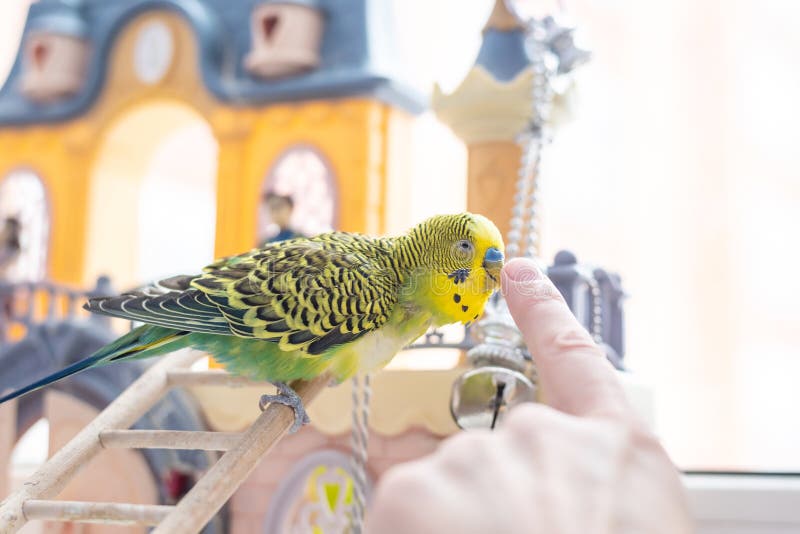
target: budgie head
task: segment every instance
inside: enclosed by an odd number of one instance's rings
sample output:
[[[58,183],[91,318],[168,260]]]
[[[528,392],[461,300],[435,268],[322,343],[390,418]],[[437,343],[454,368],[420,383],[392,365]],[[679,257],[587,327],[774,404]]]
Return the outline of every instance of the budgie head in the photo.
[[[406,239],[408,246],[404,247],[405,252],[417,256],[416,261],[412,262],[417,268],[418,275],[414,290],[415,294],[433,311],[438,323],[443,324],[455,322],[468,323],[475,320],[482,312],[487,299],[499,286],[504,257],[504,244],[498,228],[485,216],[469,213],[435,216],[426,220],[411,230]]]

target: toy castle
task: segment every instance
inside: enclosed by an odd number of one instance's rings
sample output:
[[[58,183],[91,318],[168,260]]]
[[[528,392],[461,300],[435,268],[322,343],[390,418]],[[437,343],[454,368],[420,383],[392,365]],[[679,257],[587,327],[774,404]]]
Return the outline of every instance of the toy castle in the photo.
[[[109,248],[100,264],[109,273],[124,272],[136,258],[109,240],[91,242],[92,225],[108,224],[113,217],[119,241],[126,241],[125,217],[133,214],[145,169],[125,167],[134,162],[124,152],[153,149],[190,114],[206,121],[218,146],[214,253],[218,256],[244,251],[257,242],[257,220],[262,192],[271,186],[281,162],[295,154],[308,155],[324,167],[322,189],[333,205],[324,223],[345,231],[383,232],[388,221],[387,191],[403,180],[397,174],[407,156],[408,125],[426,101],[395,74],[391,32],[387,32],[388,7],[365,0],[230,2],[222,0],[129,0],[114,2],[43,0],[32,4],[20,52],[0,97],[0,178],[22,174],[39,181],[46,200],[48,277],[59,282],[85,284],[97,273],[87,273],[91,246]],[[104,155],[113,158],[114,170],[127,176],[125,199],[114,198],[100,182],[107,176],[94,169]],[[112,148],[118,153],[103,154],[109,132],[150,106],[158,109],[141,120],[154,123],[125,131],[125,140]],[[148,215],[169,222],[169,212]]]
[[[28,248],[21,260],[31,278],[45,276],[55,283],[41,299],[74,301],[85,296],[65,287],[89,286],[101,271],[113,274],[115,283],[136,282],[135,223],[136,205],[146,170],[125,156],[131,150],[155,150],[168,134],[194,116],[203,119],[219,147],[214,200],[214,255],[221,256],[246,250],[258,242],[263,194],[276,190],[292,197],[317,227],[379,234],[394,227],[411,200],[402,172],[409,153],[410,125],[428,103],[397,72],[388,2],[365,0],[262,0],[242,3],[223,0],[40,0],[31,6],[19,55],[0,95],[0,216],[23,213]],[[349,458],[351,414],[349,384],[324,392],[309,409],[313,424],[284,439],[261,463],[205,532],[255,533],[339,531],[353,504],[353,475]],[[517,136],[531,113],[527,103],[534,74],[525,47],[525,25],[504,0],[497,0],[486,24],[477,63],[453,95],[434,91],[433,108],[469,147],[468,209],[490,216],[506,231],[521,154]],[[440,440],[458,430],[449,409],[451,386],[464,369],[388,370],[374,377],[367,472],[372,483],[393,465],[432,452]],[[114,450],[66,488],[62,498],[154,504],[178,498],[193,476],[214,460],[207,455]],[[134,364],[118,375],[95,373],[17,406],[18,412],[0,411],[0,469],[16,441],[39,416],[50,420],[52,452],[143,370]],[[41,328],[29,321],[25,339],[0,346],[0,363],[26,353],[27,367],[11,366],[0,382],[0,390],[45,369],[58,367],[113,337],[104,324],[73,317],[70,304],[50,306],[49,319],[68,309],[62,330]],[[172,394],[148,417],[173,429],[242,430],[257,416],[260,388],[224,389],[196,385],[189,394]],[[302,184],[281,165],[301,159],[311,171]],[[116,168],[124,181],[104,185],[98,162]],[[97,482],[112,471],[121,483],[110,492]],[[622,295],[611,278],[603,287],[616,305]],[[168,226],[171,212],[147,214]],[[12,191],[29,191],[17,203],[6,201]],[[62,346],[72,339],[71,352],[43,349]],[[45,532],[67,532],[58,524],[47,524]],[[118,532],[112,527],[92,526],[90,532]]]

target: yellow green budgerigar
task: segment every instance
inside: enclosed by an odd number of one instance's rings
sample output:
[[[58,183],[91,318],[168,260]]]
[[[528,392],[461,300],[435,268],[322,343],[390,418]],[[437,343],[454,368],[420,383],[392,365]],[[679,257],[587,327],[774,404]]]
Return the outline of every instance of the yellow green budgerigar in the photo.
[[[274,383],[281,394],[262,397],[262,402],[281,402],[296,409],[295,429],[307,419],[300,400],[286,383],[298,379],[310,380],[328,371],[339,382],[357,373],[381,369],[403,348],[433,326],[477,320],[491,294],[498,288],[504,248],[501,236],[494,223],[480,215],[466,213],[431,217],[401,236],[379,238],[353,233],[336,232],[278,242],[212,263],[199,275],[173,277],[137,291],[117,296],[91,299],[84,308],[97,313],[146,323],[85,359],[1,398],[1,403],[88,368],[122,360],[152,357],[188,347],[208,352],[231,373]]]

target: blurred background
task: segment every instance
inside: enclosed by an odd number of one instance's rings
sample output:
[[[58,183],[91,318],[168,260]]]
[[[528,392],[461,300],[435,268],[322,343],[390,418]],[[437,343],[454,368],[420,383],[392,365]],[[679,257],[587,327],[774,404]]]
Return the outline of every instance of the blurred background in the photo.
[[[677,464],[687,470],[800,471],[800,426],[798,422],[800,357],[800,151],[792,145],[800,119],[800,73],[796,59],[800,51],[800,4],[791,0],[748,0],[712,1],[572,0],[566,6],[593,58],[578,74],[573,120],[558,129],[544,156],[541,190],[543,255],[548,262],[559,249],[572,249],[580,259],[619,272],[629,297],[626,303],[627,367],[655,391],[657,430]],[[106,136],[92,172],[112,174],[90,193],[104,202],[91,212],[85,284],[107,271],[108,258],[130,257],[126,269],[110,273],[119,288],[174,272],[193,271],[213,258],[218,147],[208,124],[189,108],[153,105],[122,119]],[[490,0],[394,0],[396,36],[409,77],[420,91],[430,93],[434,83],[451,92],[471,68],[481,42],[481,30],[493,5]],[[407,171],[412,210],[398,220],[415,223],[428,215],[464,209],[467,154],[463,144],[429,111],[413,124],[413,145]],[[30,0],[0,1],[0,81],[5,80],[17,52]],[[0,203],[24,200],[30,221],[46,208],[44,192],[22,172],[2,183]],[[315,196],[325,197],[325,191],[297,186],[294,218],[308,223],[307,233],[337,225]],[[46,276],[47,225],[29,229],[30,253],[9,277],[34,278]],[[324,174],[324,165],[300,153],[287,160],[275,178]],[[542,4],[521,0],[515,3],[522,13],[534,13]],[[271,231],[269,217],[261,213],[258,223],[265,236]],[[121,235],[116,220],[138,221]],[[167,134],[154,127],[154,116],[170,126]],[[129,144],[131,137],[152,138],[152,143]],[[163,239],[167,229],[181,240]],[[134,174],[141,187],[133,190]]]

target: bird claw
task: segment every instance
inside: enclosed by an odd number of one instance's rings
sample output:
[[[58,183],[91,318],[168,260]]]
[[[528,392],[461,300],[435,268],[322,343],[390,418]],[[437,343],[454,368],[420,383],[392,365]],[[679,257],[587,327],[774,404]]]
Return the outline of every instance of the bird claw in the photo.
[[[269,403],[280,403],[293,409],[295,417],[294,422],[289,431],[290,435],[300,429],[303,425],[308,424],[310,420],[304,407],[302,400],[290,386],[282,382],[277,382],[273,383],[277,388],[279,392],[275,395],[262,395],[259,402],[259,408],[264,411]]]

